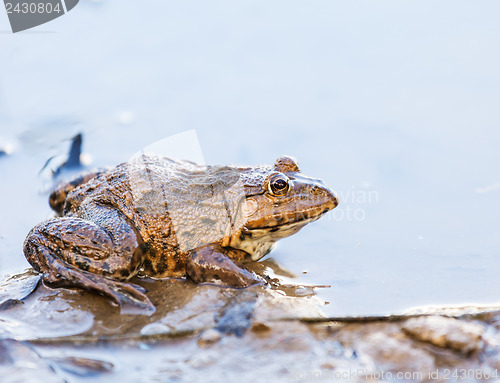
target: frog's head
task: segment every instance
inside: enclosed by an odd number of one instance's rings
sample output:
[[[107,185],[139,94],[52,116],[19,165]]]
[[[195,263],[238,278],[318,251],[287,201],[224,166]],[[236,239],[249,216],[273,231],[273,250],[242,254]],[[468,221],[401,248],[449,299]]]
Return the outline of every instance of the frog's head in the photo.
[[[247,173],[245,185],[246,200],[243,206],[245,224],[238,238],[234,238],[231,245],[236,248],[246,251],[252,255],[252,259],[258,259],[266,254],[277,240],[294,234],[308,223],[317,220],[324,214],[338,205],[338,199],[334,192],[324,185],[321,180],[308,177],[300,173],[298,163],[294,158],[287,156],[280,156],[272,167],[262,167],[254,168]]]

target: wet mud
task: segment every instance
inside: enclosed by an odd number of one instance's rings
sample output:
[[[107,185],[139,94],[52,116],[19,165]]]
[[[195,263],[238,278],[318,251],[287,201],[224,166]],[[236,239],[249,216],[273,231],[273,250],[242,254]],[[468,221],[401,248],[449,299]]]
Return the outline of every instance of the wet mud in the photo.
[[[146,288],[157,310],[153,315],[121,315],[118,307],[104,297],[79,289],[52,289],[40,282],[37,274],[30,270],[20,274],[3,276],[0,283],[0,369],[7,382],[43,382],[126,381],[218,381],[238,376],[238,381],[287,382],[292,381],[305,382],[323,380],[348,382],[397,381],[425,382],[436,381],[485,381],[495,378],[500,367],[500,335],[499,331],[500,307],[421,308],[400,315],[373,317],[326,317],[322,310],[324,303],[314,293],[315,287],[284,283],[291,279],[271,259],[258,264],[257,271],[265,274],[272,284],[244,289],[221,288],[210,285],[199,285],[185,279],[133,280]]]

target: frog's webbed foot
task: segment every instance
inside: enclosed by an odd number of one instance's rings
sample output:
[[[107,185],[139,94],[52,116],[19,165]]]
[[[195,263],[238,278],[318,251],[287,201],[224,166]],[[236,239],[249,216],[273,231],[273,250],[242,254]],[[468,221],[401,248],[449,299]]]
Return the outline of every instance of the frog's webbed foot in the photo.
[[[65,264],[57,258],[52,260],[52,268],[48,271],[42,274],[43,281],[49,286],[60,287],[73,287],[77,286],[109,297],[120,306],[120,310],[122,314],[150,315],[156,311],[155,307],[144,293],[144,288],[134,284],[113,280],[109,278],[74,268]]]
[[[186,269],[187,274],[197,283],[211,283],[228,287],[242,288],[264,283],[264,281],[255,274],[237,265],[232,259],[242,259],[247,254],[242,251],[230,248],[224,248],[218,245],[206,245],[192,250],[188,258]]]

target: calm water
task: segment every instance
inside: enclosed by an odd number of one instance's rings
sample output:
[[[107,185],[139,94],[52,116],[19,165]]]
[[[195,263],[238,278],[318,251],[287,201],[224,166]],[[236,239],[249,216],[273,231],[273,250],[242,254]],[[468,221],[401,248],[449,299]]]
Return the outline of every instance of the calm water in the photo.
[[[341,195],[341,204],[335,212],[280,243],[271,256],[307,284],[331,284],[331,288],[317,290],[330,315],[391,313],[422,304],[498,303],[500,258],[500,114],[497,103],[500,98],[500,3],[486,0],[479,5],[464,1],[376,2],[350,2],[244,1],[128,3],[116,1],[82,2],[67,15],[24,34],[0,33],[0,142],[12,144],[13,154],[0,157],[0,272],[16,272],[28,266],[22,253],[22,241],[30,228],[50,214],[39,172],[48,157],[66,152],[69,138],[77,132],[85,133],[84,149],[92,158],[92,166],[112,165],[127,160],[135,151],[162,138],[186,130],[196,129],[204,159],[209,163],[272,163],[281,153],[297,156],[305,174],[321,178]],[[0,31],[10,31],[5,13],[0,12]]]

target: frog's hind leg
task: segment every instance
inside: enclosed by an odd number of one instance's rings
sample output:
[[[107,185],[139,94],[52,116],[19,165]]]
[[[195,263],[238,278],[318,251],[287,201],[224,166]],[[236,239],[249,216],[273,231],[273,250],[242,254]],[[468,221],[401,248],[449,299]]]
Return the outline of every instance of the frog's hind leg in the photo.
[[[48,264],[50,269],[43,273],[43,280],[47,285],[55,287],[80,287],[109,297],[119,305],[122,314],[140,314],[149,315],[155,312],[156,309],[144,292],[143,288],[134,284],[113,280],[109,278],[74,268],[66,264],[61,260],[54,256],[45,248],[37,248],[39,254],[44,263]]]
[[[72,179],[57,186],[51,193],[49,197],[49,203],[52,209],[60,216],[62,215],[65,202],[67,195],[73,190],[77,187],[81,185],[86,183],[92,179],[107,171],[108,169],[101,168],[88,173],[82,174]]]
[[[45,283],[55,286],[71,286],[83,288],[110,297],[121,306],[121,313],[129,313],[150,315],[156,310],[141,287],[120,280],[126,280],[135,275],[142,262],[143,255],[140,241],[132,228],[119,213],[109,209],[102,209],[101,214],[107,227],[102,227],[91,221],[78,218],[68,217],[58,218],[41,223],[33,228],[27,237],[24,244],[24,252],[31,265],[40,272]]]

